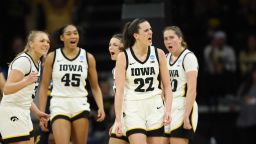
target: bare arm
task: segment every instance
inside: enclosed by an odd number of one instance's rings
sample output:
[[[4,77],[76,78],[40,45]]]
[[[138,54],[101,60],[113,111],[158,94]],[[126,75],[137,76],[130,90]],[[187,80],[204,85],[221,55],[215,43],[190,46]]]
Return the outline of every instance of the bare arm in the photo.
[[[0,72],[0,91],[3,92],[3,90],[6,80],[5,82],[5,78],[2,72]]]
[[[54,52],[50,52],[46,58],[43,69],[43,73],[42,78],[40,85],[39,94],[39,109],[43,112],[45,112],[45,108],[46,106],[48,89],[50,82],[52,78],[52,68],[54,56]]]
[[[123,101],[124,85],[125,81],[126,65],[126,60],[124,52],[120,52],[122,53],[119,53],[118,57],[117,57],[115,73],[115,80],[116,88],[115,99],[114,103],[115,109],[116,121],[121,122],[122,109]]]
[[[29,85],[37,81],[38,77],[38,74],[35,72],[31,72],[27,78],[24,78],[24,74],[20,71],[15,69],[12,69],[8,77],[3,91],[5,95],[11,94],[16,92],[22,89],[28,85]]]
[[[163,51],[159,49],[158,48],[158,52],[160,64],[160,74],[162,82],[163,90],[164,90],[165,102],[166,102],[165,105],[165,113],[167,114],[169,113],[170,115],[172,104],[172,92],[170,82],[170,76],[167,68],[167,64],[165,55]]]
[[[197,76],[198,72],[196,71],[190,71],[186,73],[187,81],[187,90],[186,99],[185,112],[184,119],[187,118],[189,118],[189,116],[191,112],[192,108],[196,98],[197,81]]]
[[[102,121],[105,117],[105,115],[103,103],[103,98],[101,90],[99,86],[97,73],[96,68],[96,63],[95,59],[92,54],[88,53],[88,58],[89,68],[88,77],[90,84],[94,99],[95,99],[97,105],[99,110],[98,109],[98,114],[101,114],[99,115],[98,115],[99,121]]]
[[[36,115],[39,111],[39,110],[35,103],[33,102],[32,102],[30,110],[32,110],[30,111]]]
[[[185,102],[185,108],[184,119],[184,123],[183,127],[186,129],[190,129],[192,128],[191,123],[189,117],[191,113],[196,97],[197,82],[198,70],[198,63],[196,57],[193,55],[188,55],[184,60],[184,67],[186,71],[187,87],[187,92]]]

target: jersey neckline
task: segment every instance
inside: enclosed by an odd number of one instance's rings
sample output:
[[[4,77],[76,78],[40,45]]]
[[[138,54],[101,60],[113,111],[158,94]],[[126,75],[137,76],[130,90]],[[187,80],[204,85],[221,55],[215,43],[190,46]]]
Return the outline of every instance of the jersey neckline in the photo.
[[[180,54],[177,58],[172,64],[171,62],[172,58],[172,54],[170,52],[170,57],[169,62],[170,66],[173,66],[184,52],[185,52],[186,48],[180,53]]]
[[[78,53],[75,57],[71,59],[67,57],[63,51],[63,48],[60,48],[60,50],[64,58],[70,61],[74,61],[80,54],[81,50],[81,48],[79,48],[79,52]]]
[[[149,45],[146,58],[144,61],[140,61],[136,56],[132,48],[130,48],[131,53],[134,59],[138,62],[142,64],[146,63],[149,57],[150,53],[151,49],[150,51],[151,47]]]

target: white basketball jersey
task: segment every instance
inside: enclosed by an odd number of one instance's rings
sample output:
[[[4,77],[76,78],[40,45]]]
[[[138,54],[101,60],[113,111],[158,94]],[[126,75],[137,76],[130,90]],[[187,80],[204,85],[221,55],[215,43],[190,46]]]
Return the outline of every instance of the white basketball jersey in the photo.
[[[146,99],[152,97],[156,95],[161,95],[162,91],[160,87],[160,74],[159,61],[157,53],[157,49],[155,47],[151,46],[152,47],[149,47],[147,56],[146,61],[142,62],[138,59],[136,57],[132,49],[130,48],[126,49],[125,52],[127,64],[126,72],[125,89],[126,93],[125,94],[125,99],[129,100],[133,100]]]
[[[171,55],[169,52],[167,55],[167,65],[169,72],[171,80],[170,81],[172,87],[173,97],[174,98],[178,97],[182,97],[186,96],[187,89],[187,85],[186,70],[184,66],[184,61],[190,60],[188,59],[184,59],[187,57],[191,57],[195,58],[195,60],[189,62],[193,68],[194,69],[198,70],[198,64],[196,59],[194,54],[190,51],[187,49],[185,49],[176,60],[177,61],[172,62],[171,59]]]
[[[27,86],[20,90],[15,93],[7,95],[3,94],[3,99],[2,97],[1,105],[6,106],[19,106],[25,109],[30,109],[32,101],[35,96],[36,90],[38,86],[38,81],[34,83]],[[31,72],[38,72],[38,74],[40,74],[39,69],[30,56],[31,55],[25,54],[27,53],[22,53],[22,54],[15,58],[12,62],[9,67],[8,74],[9,76],[10,71],[13,69],[23,69],[20,71],[26,71],[24,78],[25,80]],[[40,64],[37,65],[40,67]]]
[[[88,93],[85,87],[86,85],[87,76],[88,72],[88,62],[87,55],[85,50],[80,48],[78,54],[74,59],[70,59],[65,56],[61,48],[60,48],[55,51],[55,57],[53,67],[52,77],[53,87],[51,95],[54,97],[84,97],[88,95]]]

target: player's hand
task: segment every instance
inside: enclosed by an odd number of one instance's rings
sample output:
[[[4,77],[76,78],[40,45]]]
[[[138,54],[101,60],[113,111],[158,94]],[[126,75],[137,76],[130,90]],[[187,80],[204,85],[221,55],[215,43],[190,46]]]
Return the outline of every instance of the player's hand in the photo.
[[[114,123],[115,127],[115,133],[117,137],[121,137],[123,135],[121,122],[119,121],[115,121],[115,125]]]
[[[170,124],[171,122],[171,117],[170,112],[166,111],[164,115],[164,121],[163,122],[164,126],[166,126]]]
[[[98,112],[97,116],[97,120],[95,121],[99,122],[102,122],[105,118],[105,113],[103,109],[99,109]]]
[[[109,130],[109,136],[111,136],[113,127],[112,125]]]
[[[39,110],[39,111],[36,112],[36,116],[38,119],[42,119],[42,118],[48,121],[49,117],[49,115]]]
[[[41,117],[39,123],[39,125],[42,131],[47,132],[49,131],[48,126],[48,124],[49,118]]]
[[[190,121],[188,117],[186,118],[184,118],[184,123],[183,128],[186,129],[191,129],[192,127],[190,123]]]
[[[28,85],[34,83],[38,80],[38,72],[31,72],[25,80],[27,84],[28,82]]]

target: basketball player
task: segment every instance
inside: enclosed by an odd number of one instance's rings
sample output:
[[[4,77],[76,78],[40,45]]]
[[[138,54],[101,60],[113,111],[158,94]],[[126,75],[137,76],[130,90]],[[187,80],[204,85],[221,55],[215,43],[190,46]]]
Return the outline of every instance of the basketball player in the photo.
[[[164,29],[163,33],[164,41],[165,46],[169,52],[167,55],[167,60],[169,73],[171,78],[171,83],[173,95],[173,101],[171,113],[172,120],[170,125],[166,126],[165,129],[166,135],[168,139],[166,143],[170,142],[172,144],[188,144],[192,138],[195,132],[197,126],[198,116],[198,110],[196,100],[195,102],[196,96],[197,79],[198,69],[198,64],[196,56],[191,51],[187,49],[187,45],[184,39],[182,32],[179,27],[175,26],[169,26]]]
[[[119,52],[124,50],[123,47],[123,38],[122,34],[116,34],[112,36],[109,43],[109,50],[111,57],[112,60],[115,61],[116,61],[117,56],[119,53]],[[117,136],[114,130],[115,130],[115,127],[114,124],[110,130],[110,135],[109,144],[128,144],[128,137],[126,135],[124,125],[122,125],[122,136]],[[113,75],[114,80],[115,78],[115,69],[114,67],[112,71]],[[116,87],[114,83],[113,88],[113,90],[116,91]],[[123,119],[122,122],[123,124]]]
[[[0,107],[0,130],[4,143],[10,143],[17,144],[15,143],[24,144],[34,144],[33,131],[33,126],[30,115],[30,110],[39,118],[43,121],[47,121],[48,115],[38,110],[36,106],[33,102],[33,100],[38,83],[37,83],[40,72],[39,73],[40,63],[40,58],[44,55],[46,55],[49,49],[49,39],[48,35],[44,32],[40,31],[33,31],[28,35],[26,47],[23,52],[22,52],[16,56],[9,66],[8,75],[6,83],[4,87],[3,94],[3,98]]]
[[[116,85],[115,106],[116,119],[115,120],[115,131],[117,135],[122,134],[122,126],[121,119],[123,117],[127,135],[131,144],[159,144],[162,138],[164,131],[163,124],[168,124],[170,121],[170,115],[172,96],[170,82],[170,77],[166,65],[166,60],[164,52],[161,50],[152,46],[152,29],[149,22],[144,19],[136,19],[131,22],[126,23],[123,31],[125,51],[118,54],[116,65],[115,81]],[[161,81],[162,81],[165,96],[167,101],[166,106],[164,106],[162,98]]]
[[[97,105],[98,109],[97,121],[103,121],[105,117],[105,114],[103,106],[103,100],[101,91],[98,82],[96,67],[96,63],[95,59],[92,54],[88,53],[83,49],[78,47],[79,37],[79,33],[77,27],[73,25],[68,25],[61,28],[58,32],[58,36],[60,43],[63,43],[63,47],[59,48],[52,52],[48,54],[45,62],[42,82],[40,88],[40,100],[39,102],[41,111],[44,111],[46,106],[47,93],[50,82],[52,79],[53,85],[52,94],[51,92],[52,97],[50,105],[50,118],[52,126],[52,129],[55,141],[58,144],[68,144],[71,138],[72,142],[76,144],[86,144],[87,142],[89,123],[89,116],[90,106],[87,101],[87,97],[88,93],[85,87],[87,78],[89,80],[93,95]],[[40,125],[42,129],[46,129],[47,123],[41,123]]]

